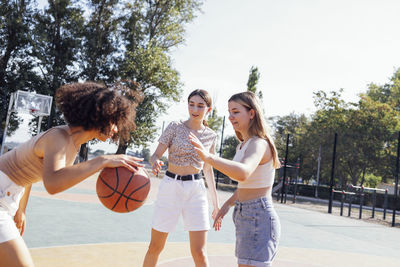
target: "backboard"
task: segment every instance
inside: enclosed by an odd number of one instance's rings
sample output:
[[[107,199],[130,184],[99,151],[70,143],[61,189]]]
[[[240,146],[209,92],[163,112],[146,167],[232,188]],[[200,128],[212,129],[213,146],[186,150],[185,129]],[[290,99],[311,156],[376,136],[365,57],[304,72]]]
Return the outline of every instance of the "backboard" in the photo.
[[[23,112],[32,114],[36,116],[49,116],[51,111],[52,97],[50,96],[24,91],[18,90],[15,94],[14,100],[13,111]]]
[[[52,97],[25,91],[18,90],[10,95],[10,99],[7,114],[5,126],[3,133],[3,137],[0,151],[0,155],[3,155],[4,147],[10,116],[12,112],[20,112],[29,113],[34,116],[39,117],[38,128],[37,133],[40,133],[40,129],[41,123],[43,116],[49,116],[51,112],[52,101]]]

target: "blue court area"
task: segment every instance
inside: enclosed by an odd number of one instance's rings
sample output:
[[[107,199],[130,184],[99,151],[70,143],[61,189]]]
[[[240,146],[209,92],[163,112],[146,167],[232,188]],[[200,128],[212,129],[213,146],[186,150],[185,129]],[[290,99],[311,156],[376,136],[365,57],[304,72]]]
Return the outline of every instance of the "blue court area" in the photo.
[[[95,177],[85,181],[85,183],[56,196],[47,196],[40,184],[33,187],[27,213],[27,228],[24,238],[32,253],[36,266],[140,266],[150,240],[151,223],[154,206],[153,202],[158,188],[158,178],[152,178],[152,187],[147,203],[136,211],[126,214],[120,214],[109,211],[100,204],[95,193]],[[282,223],[282,235],[279,252],[274,267],[294,266],[400,266],[400,229],[310,210],[295,207],[278,203],[274,203]],[[208,250],[211,266],[236,266],[234,254],[234,229],[231,210],[224,220],[221,231],[210,230],[208,237]],[[183,225],[180,221],[176,231],[170,234],[166,248],[160,257],[160,266],[194,266],[191,260],[187,232],[183,231]],[[219,196],[222,203],[232,193],[220,192]]]

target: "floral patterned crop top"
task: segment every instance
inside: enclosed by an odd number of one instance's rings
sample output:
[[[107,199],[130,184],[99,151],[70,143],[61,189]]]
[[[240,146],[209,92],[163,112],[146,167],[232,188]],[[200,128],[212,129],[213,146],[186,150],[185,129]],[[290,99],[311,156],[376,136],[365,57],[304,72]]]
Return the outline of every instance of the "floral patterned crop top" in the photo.
[[[189,133],[192,131],[182,122],[178,122],[172,121],[167,127],[162,134],[158,141],[168,147],[168,158],[169,162],[175,165],[180,166],[188,166],[190,165],[199,170],[203,169],[204,162],[200,159],[189,140]],[[214,145],[215,146],[217,135],[213,130],[208,127],[204,127],[206,128],[200,133],[194,133],[199,139],[202,143],[204,147],[208,150]]]

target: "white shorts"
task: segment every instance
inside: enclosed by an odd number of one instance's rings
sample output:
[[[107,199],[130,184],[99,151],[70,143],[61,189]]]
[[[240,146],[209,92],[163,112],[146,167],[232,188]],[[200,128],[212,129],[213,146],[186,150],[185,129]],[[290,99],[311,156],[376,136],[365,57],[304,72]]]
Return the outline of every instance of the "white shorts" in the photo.
[[[16,184],[12,181],[11,181],[7,175],[0,171],[0,243],[2,243],[16,238],[21,235],[15,224],[13,218],[19,206],[19,202],[24,192],[25,188]]]
[[[184,225],[184,229],[187,231],[201,231],[210,230],[208,201],[207,196],[207,191],[203,179],[187,181],[176,180],[167,176],[164,176],[160,184],[157,199],[155,205],[154,218],[153,216],[152,228],[158,231],[168,233],[174,231],[180,216],[182,214]]]

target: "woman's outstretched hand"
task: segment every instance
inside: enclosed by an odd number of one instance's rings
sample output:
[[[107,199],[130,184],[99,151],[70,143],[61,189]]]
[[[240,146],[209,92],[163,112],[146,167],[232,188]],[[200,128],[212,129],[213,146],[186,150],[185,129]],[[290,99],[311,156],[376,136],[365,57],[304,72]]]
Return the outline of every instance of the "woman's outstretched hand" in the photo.
[[[229,205],[224,204],[213,219],[214,219],[213,227],[215,230],[219,230],[221,228],[222,220],[224,217],[228,212],[230,207],[229,206]]]
[[[211,154],[205,149],[203,145],[197,137],[197,136],[192,133],[189,134],[189,139],[192,145],[194,146],[195,150],[201,159],[206,162],[211,156]]]
[[[216,231],[220,230],[222,221],[221,219],[217,219],[219,220],[214,222],[214,226],[213,226],[215,230]],[[214,220],[216,219],[218,214],[220,210],[219,208],[214,208],[214,209],[212,213],[212,219]]]

